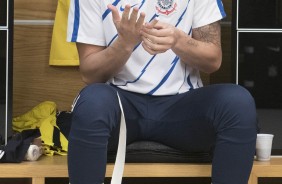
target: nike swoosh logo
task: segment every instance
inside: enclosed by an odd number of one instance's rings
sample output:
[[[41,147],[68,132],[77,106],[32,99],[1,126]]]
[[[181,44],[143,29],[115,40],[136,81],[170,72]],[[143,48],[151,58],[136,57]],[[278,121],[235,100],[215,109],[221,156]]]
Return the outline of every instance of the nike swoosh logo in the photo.
[[[120,9],[120,11],[124,11],[124,6],[123,8],[121,4]],[[132,8],[138,4],[139,3],[132,5],[131,8]]]

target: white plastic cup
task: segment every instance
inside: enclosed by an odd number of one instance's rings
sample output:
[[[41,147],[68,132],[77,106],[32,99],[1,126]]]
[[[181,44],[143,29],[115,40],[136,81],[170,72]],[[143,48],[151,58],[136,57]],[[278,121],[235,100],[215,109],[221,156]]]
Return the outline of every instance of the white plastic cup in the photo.
[[[272,147],[272,144],[274,135],[272,134],[257,134],[256,145],[256,159],[259,161],[269,161],[270,159]]]

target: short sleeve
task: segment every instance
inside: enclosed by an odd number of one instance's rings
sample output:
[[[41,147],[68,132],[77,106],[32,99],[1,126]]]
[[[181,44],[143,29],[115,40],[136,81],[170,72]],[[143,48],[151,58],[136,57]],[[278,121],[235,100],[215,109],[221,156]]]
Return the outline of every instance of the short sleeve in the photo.
[[[67,41],[72,42],[78,42],[96,45],[103,46],[107,45],[106,44],[104,33],[102,17],[101,5],[100,0],[71,0],[68,17]]]
[[[193,20],[192,27],[195,28],[207,25],[216,21],[220,20],[226,16],[226,13],[225,13],[223,4],[221,0],[195,0],[194,7]]]

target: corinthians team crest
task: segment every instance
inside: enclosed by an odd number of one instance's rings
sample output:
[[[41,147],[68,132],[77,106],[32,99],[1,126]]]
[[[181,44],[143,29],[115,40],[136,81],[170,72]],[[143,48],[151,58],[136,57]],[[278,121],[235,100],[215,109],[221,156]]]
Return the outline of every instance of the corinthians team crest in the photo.
[[[158,14],[163,15],[169,16],[171,14],[175,12],[176,12],[177,3],[175,1],[177,0],[157,0],[157,4],[156,9],[158,13]]]

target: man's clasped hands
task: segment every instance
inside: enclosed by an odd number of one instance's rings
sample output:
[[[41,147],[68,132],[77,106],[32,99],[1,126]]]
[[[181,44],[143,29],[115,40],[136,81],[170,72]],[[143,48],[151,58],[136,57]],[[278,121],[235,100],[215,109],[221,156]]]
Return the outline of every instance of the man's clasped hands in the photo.
[[[177,41],[179,31],[176,27],[166,23],[162,22],[157,18],[155,18],[150,22],[145,22],[145,12],[140,12],[139,14],[139,9],[136,7],[132,8],[131,12],[131,5],[126,5],[123,12],[121,16],[120,15],[118,9],[114,6],[110,4],[108,7],[112,12],[113,21],[116,27],[118,33],[118,37],[129,47],[133,49],[137,45],[141,42],[144,49],[149,53],[153,55],[165,52],[170,49],[173,49]]]

